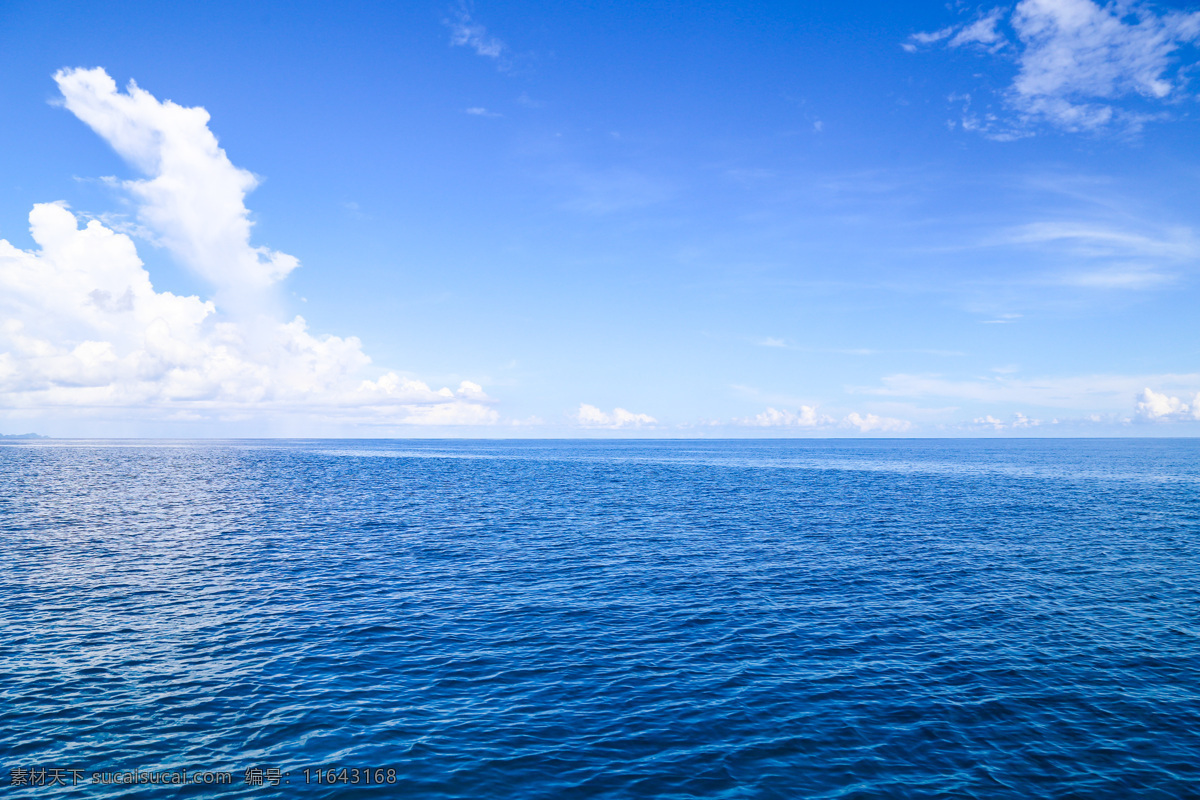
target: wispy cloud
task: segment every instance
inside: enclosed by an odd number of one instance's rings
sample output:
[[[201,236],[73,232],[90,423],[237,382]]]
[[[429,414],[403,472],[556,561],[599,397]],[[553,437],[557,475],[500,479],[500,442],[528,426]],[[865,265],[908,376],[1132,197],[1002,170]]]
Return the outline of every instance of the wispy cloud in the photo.
[[[1057,245],[1074,255],[1085,257],[1148,258],[1159,259],[1193,259],[1200,256],[1200,243],[1190,229],[1180,227],[1158,232],[1136,232],[1107,225],[1082,222],[1069,222],[1055,221],[1031,223],[1010,229],[987,243],[1013,245]]]
[[[475,21],[469,8],[464,5],[455,12],[452,18],[444,21],[451,31],[451,45],[471,48],[479,56],[495,60],[503,67],[503,57],[507,50],[506,44],[498,38],[489,34],[485,26]]]
[[[1089,0],[1021,0],[1013,9],[995,8],[969,21],[929,33],[915,33],[902,46],[911,53],[928,46],[960,47],[973,45],[1013,61],[1017,72],[1000,99],[1010,113],[1003,115],[972,112],[968,96],[961,125],[1000,140],[1030,135],[1041,123],[1072,132],[1112,129],[1136,132],[1148,121],[1165,116],[1169,101],[1181,94],[1185,71],[1194,64],[1194,55],[1187,59],[1179,50],[1200,39],[1200,12],[1158,12],[1146,3],[1116,2],[1103,6]]]
[[[955,357],[964,355],[963,351],[924,348],[888,349],[866,348],[846,348],[812,347],[789,343],[786,339],[770,336],[754,341],[756,346],[788,350],[807,353],[816,353],[855,356],[866,356],[889,355],[904,353],[931,355],[942,357]]]
[[[1013,247],[1055,254],[1062,263],[1074,265],[1069,268],[1060,268],[1045,279],[1066,285],[1099,289],[1152,289],[1176,280],[1176,271],[1194,263],[1200,256],[1200,243],[1191,229],[1181,226],[1158,230],[1144,229],[1139,232],[1109,221],[1046,221],[1013,227],[985,240],[984,246]]]
[[[1161,272],[1150,266],[1142,265],[1131,265],[1077,273],[1067,273],[1060,276],[1059,281],[1065,285],[1104,290],[1142,290],[1159,288],[1176,280],[1174,275]]]
[[[503,116],[502,113],[490,111],[483,107],[469,107],[464,110],[464,113],[474,116],[487,117],[491,117],[495,118]]]
[[[1000,374],[970,379],[954,379],[936,375],[895,374],[883,377],[878,386],[851,387],[850,391],[869,395],[920,399],[931,398],[978,402],[982,404],[1122,412],[1130,408],[1131,399],[1141,394],[1145,386],[1152,385],[1163,387],[1168,391],[1180,392],[1200,386],[1200,374],[1124,375],[1090,375],[1023,378]]]
[[[1200,239],[1191,226],[1164,224],[1150,220],[1127,208],[1068,208],[1044,212],[1047,217],[1078,215],[1074,218],[1047,219],[1005,227],[979,235],[974,241],[943,248],[938,252],[952,252],[964,250],[993,250],[1010,252],[1012,266],[1003,279],[1008,286],[1024,285],[1042,291],[1050,285],[1101,290],[1151,290],[1173,283],[1194,270],[1200,259]],[[991,324],[1005,324],[1020,318],[1021,314],[1013,312],[997,313],[993,310],[990,318],[980,321]]]
[[[920,32],[913,34],[908,42],[901,44],[907,52],[916,52],[919,45],[931,45],[937,43],[943,43],[952,48],[956,48],[971,45],[978,45],[991,52],[995,52],[1008,44],[1005,36],[997,28],[1003,17],[1003,9],[994,9],[984,14],[980,14],[973,22],[949,26],[935,32]]]

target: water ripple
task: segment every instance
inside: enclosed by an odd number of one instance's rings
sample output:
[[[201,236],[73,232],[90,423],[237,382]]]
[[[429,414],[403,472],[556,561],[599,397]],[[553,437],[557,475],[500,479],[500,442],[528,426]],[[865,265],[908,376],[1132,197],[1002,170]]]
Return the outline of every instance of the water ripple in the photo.
[[[8,551],[0,571],[0,751],[4,769],[79,768],[84,780],[62,793],[109,797],[192,796],[399,796],[429,798],[1063,798],[1194,797],[1200,774],[1200,453],[1188,440],[1093,442],[24,442],[0,445],[0,533]],[[230,771],[230,786],[115,786],[90,783],[92,772]],[[390,786],[315,783],[314,769],[339,767],[395,769]],[[291,784],[263,788],[244,783],[247,768],[278,768]],[[12,797],[38,797],[48,789],[8,787]]]

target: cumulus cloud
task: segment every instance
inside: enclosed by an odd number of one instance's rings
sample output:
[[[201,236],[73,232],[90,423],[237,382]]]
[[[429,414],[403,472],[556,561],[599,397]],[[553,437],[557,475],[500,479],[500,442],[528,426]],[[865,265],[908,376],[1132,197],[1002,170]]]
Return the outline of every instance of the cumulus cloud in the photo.
[[[1189,403],[1179,398],[1145,388],[1138,396],[1135,410],[1136,418],[1142,421],[1159,422],[1186,421],[1200,421],[1200,393],[1196,393]]]
[[[817,413],[816,407],[803,405],[795,412],[768,407],[765,411],[752,418],[747,418],[735,420],[736,424],[747,426],[762,427],[792,427],[809,428],[826,427],[834,423],[833,418]]]
[[[1017,119],[964,112],[963,126],[1000,139],[1027,135],[1036,123],[1047,123],[1067,131],[1091,131],[1113,127],[1135,130],[1162,113],[1162,103],[1179,94],[1184,82],[1179,49],[1200,39],[1200,12],[1156,12],[1146,3],[1116,2],[1101,6],[1091,0],[1021,0],[1011,11],[996,9],[971,22],[930,33],[915,33],[904,46],[911,52],[928,45],[961,46],[974,43],[994,53],[1002,51],[1015,60],[1016,76],[1001,98]],[[1121,102],[1132,99],[1157,104],[1155,112],[1127,107]],[[1006,20],[1011,36],[998,27]]]
[[[990,415],[974,419],[972,424],[975,426],[999,430],[1011,429],[1016,430],[1042,426],[1042,421],[1038,419],[1032,419],[1017,411],[1010,420],[1003,420]]]
[[[863,415],[853,412],[846,416],[842,423],[842,427],[854,428],[862,432],[903,432],[911,429],[911,423],[906,420],[888,417],[883,417],[870,413]]]
[[[138,220],[177,259],[210,281],[226,304],[250,304],[299,265],[295,256],[249,244],[252,225],[244,199],[259,181],[251,172],[234,166],[208,127],[209,114],[201,107],[184,107],[170,101],[160,101],[131,81],[124,93],[103,69],[61,69],[54,77],[62,93],[63,105],[109,143],[119,155],[149,178],[120,183],[136,199]]]
[[[433,390],[424,383],[389,372],[371,381],[358,376],[371,363],[356,337],[314,336],[300,316],[286,323],[261,317],[251,322],[222,320],[213,302],[155,290],[130,238],[93,220],[80,229],[76,216],[60,204],[37,204],[30,215],[30,231],[38,248],[25,252],[0,239],[0,403],[11,409],[125,409],[164,419],[185,411],[193,418],[227,415],[230,411],[335,413],[349,420],[425,424],[463,424],[492,422],[497,415],[479,385],[464,381],[458,390]]]
[[[619,407],[608,413],[593,405],[582,403],[574,416],[576,422],[583,427],[594,428],[620,429],[639,428],[656,425],[657,421],[654,417],[641,413],[634,413]]]
[[[434,390],[421,381],[374,369],[358,338],[312,334],[301,316],[286,322],[246,305],[238,316],[225,314],[217,301],[156,291],[131,238],[93,219],[84,225],[63,203],[36,204],[28,218],[35,248],[24,251],[0,239],[0,408],[35,412],[84,413],[119,410],[142,419],[219,419],[233,416],[299,414],[363,423],[440,425],[490,423],[498,418],[490,399],[476,383]],[[65,70],[56,76],[69,108],[113,144],[119,154],[154,177],[122,184],[140,201],[139,214],[179,259],[240,300],[258,297],[296,265],[292,257],[249,245],[250,225],[243,199],[254,178],[231,164],[207,127],[208,113],[161,102],[134,85],[123,95],[103,70]]]
[[[839,421],[833,417],[818,412],[815,406],[802,405],[796,412],[769,407],[761,413],[753,417],[734,419],[733,424],[744,427],[805,429],[812,430],[827,430],[836,428],[856,429],[862,432],[902,432],[911,429],[911,423],[905,420],[871,414],[863,414],[852,412]]]

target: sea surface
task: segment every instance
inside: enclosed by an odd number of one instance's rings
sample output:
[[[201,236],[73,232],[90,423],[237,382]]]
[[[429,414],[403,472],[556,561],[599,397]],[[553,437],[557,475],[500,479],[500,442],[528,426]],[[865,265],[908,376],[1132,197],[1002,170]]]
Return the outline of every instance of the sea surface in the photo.
[[[0,792],[14,798],[48,797],[760,798],[1200,798],[1200,440],[1127,440],[543,441],[12,441],[0,445]],[[105,783],[178,778],[186,769],[187,785]]]

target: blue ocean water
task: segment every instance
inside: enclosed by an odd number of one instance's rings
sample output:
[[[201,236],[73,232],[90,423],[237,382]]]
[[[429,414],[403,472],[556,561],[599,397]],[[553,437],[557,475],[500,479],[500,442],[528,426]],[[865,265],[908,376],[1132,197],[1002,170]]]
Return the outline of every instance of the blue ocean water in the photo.
[[[1200,443],[1195,440],[851,441],[455,442],[450,441],[12,442],[0,446],[0,785],[57,777],[67,786],[4,786],[8,796],[165,797],[658,798],[1178,798],[1200,796]],[[113,785],[105,779],[185,771],[228,785]]]

